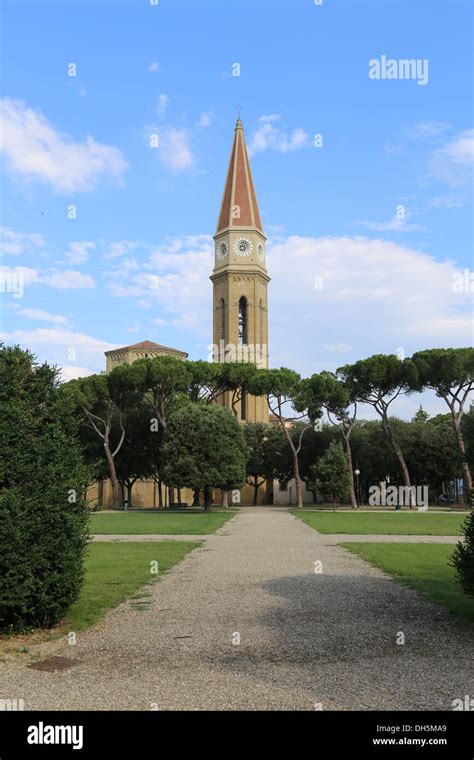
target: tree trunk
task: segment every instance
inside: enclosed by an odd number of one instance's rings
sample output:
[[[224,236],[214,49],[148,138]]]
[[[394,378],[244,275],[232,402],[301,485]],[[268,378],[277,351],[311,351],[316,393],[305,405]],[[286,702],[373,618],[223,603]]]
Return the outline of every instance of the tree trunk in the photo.
[[[258,475],[254,475],[254,485],[253,483],[254,491],[253,502],[253,506],[257,506],[258,502],[258,491],[261,486],[265,481],[266,480],[264,480],[259,483],[258,482]]]
[[[135,478],[132,480],[127,482],[126,487],[127,485],[127,492],[128,508],[131,509],[132,507],[132,490],[137,478]]]
[[[174,487],[170,486],[168,488],[168,506],[171,507],[175,500],[175,491]]]
[[[193,490],[193,502],[192,506],[195,507],[199,507],[200,505],[200,489],[197,488]]]
[[[351,504],[353,509],[357,509],[358,505],[357,498],[355,492],[354,481],[353,468],[352,455],[349,438],[344,435],[345,446],[346,450],[346,457],[349,475],[349,484]]]
[[[108,442],[104,442],[104,449],[111,482],[112,494],[112,506],[117,509],[122,509],[122,494],[120,484],[117,478],[114,460],[111,454]]]
[[[298,453],[294,445],[293,441],[289,432],[282,422],[282,427],[292,452],[293,458],[293,464],[294,474],[296,493],[296,504],[297,508],[302,508],[303,504],[302,497],[302,492],[300,476],[299,472],[299,468]]]
[[[209,486],[205,486],[204,489],[204,507],[205,511],[210,511],[212,506],[213,501],[212,496],[212,488]]]
[[[126,484],[127,493],[128,509],[131,509],[132,505],[132,489],[135,481],[127,481]]]
[[[158,481],[158,500],[159,508],[163,508],[163,492],[161,478],[159,478]]]
[[[177,488],[177,499],[179,504],[181,504],[181,488]]]
[[[463,477],[465,488],[465,495],[468,505],[470,502],[472,491],[472,477],[466,456],[466,452],[464,438],[461,426],[461,417],[455,414],[454,408],[451,408],[451,412],[453,420],[458,445],[462,458]]]
[[[385,412],[383,416],[383,426],[390,444],[394,452],[397,457],[401,467],[405,487],[410,489],[409,492],[409,505],[411,510],[413,503],[413,497],[410,478],[407,466],[400,446],[397,441],[389,423],[388,417]]]
[[[221,506],[224,508],[228,508],[229,504],[229,492],[226,490],[222,490],[222,495]]]
[[[295,451],[294,456],[294,467],[295,475],[296,497],[296,504],[297,508],[303,508],[302,490],[301,481],[299,471],[299,465],[297,453]]]

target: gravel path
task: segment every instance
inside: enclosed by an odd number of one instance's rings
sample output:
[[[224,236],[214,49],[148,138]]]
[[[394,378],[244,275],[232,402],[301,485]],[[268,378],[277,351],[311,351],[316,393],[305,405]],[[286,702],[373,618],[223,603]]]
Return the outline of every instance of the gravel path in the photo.
[[[48,653],[78,660],[74,667],[54,673],[36,671],[12,661],[0,666],[0,698],[24,698],[26,709],[186,709],[257,709],[312,710],[317,702],[326,710],[380,709],[389,710],[452,709],[452,700],[474,694],[472,629],[452,619],[444,609],[426,602],[418,593],[393,581],[379,571],[334,543],[333,536],[321,535],[286,511],[254,508],[242,511],[154,585],[150,608],[141,612],[126,603],[108,613],[99,625],[78,635],[75,648],[60,640],[48,645]],[[404,645],[396,644],[401,631],[405,637]],[[314,572],[317,563],[322,562],[322,573]]]

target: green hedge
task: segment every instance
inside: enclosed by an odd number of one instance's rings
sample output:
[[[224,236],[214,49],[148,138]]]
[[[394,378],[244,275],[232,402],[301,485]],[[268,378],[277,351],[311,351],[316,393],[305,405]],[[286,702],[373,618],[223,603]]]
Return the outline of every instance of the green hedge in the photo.
[[[62,493],[52,493],[48,490],[46,494],[25,496],[24,489],[11,488],[0,496],[0,629],[5,632],[12,632],[34,627],[49,627],[57,622],[79,595],[83,579],[83,551],[86,540],[87,509],[83,502],[69,504]]]
[[[465,543],[458,543],[453,556],[453,564],[456,569],[456,575],[459,580],[464,591],[469,597],[474,597],[474,512],[471,512],[464,524]]]
[[[37,366],[31,354],[18,348],[0,347],[0,632],[15,632],[38,627],[49,627],[59,620],[78,596],[83,580],[84,552],[88,537],[88,511],[83,495],[87,478],[77,438],[77,428],[70,403],[58,385],[56,370],[48,365]]]

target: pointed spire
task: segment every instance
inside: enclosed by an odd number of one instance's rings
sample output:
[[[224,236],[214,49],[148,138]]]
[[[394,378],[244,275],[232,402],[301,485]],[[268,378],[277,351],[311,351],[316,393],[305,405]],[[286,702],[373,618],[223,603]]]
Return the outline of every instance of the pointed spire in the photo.
[[[245,142],[243,125],[239,115],[236,122],[234,139],[231,154],[217,227],[216,234],[228,228],[252,227],[263,233],[262,227],[252,176]]]

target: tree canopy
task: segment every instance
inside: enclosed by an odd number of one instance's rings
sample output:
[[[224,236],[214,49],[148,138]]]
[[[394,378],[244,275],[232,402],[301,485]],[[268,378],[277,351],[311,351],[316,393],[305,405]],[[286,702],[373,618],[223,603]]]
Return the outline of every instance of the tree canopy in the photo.
[[[389,416],[389,407],[400,395],[409,392],[414,376],[413,366],[410,362],[400,360],[395,354],[384,355],[378,354],[339,368],[337,372],[348,391],[350,398],[354,401],[370,404],[380,416],[388,440],[400,464],[405,487],[409,488],[411,493],[411,482],[409,472],[404,455],[391,424]]]
[[[467,456],[461,420],[465,410],[465,406],[474,389],[474,347],[462,348],[432,349],[417,352],[412,356],[409,365],[411,369],[410,376],[411,390],[419,391],[429,388],[434,390],[438,397],[443,398],[449,407],[459,450],[462,458],[463,466],[463,474],[467,496],[470,498],[473,489],[472,478]]]
[[[166,482],[171,486],[205,490],[205,507],[210,508],[210,489],[217,488],[227,491],[234,488],[240,488],[245,482],[245,470],[247,451],[242,427],[230,412],[221,406],[198,403],[188,403],[171,415],[164,445],[164,460],[163,475]]]

